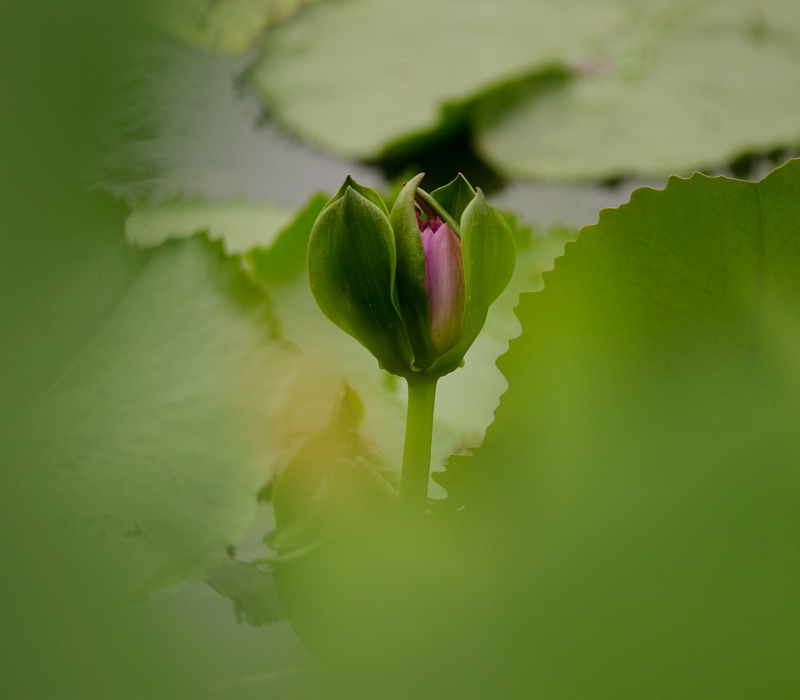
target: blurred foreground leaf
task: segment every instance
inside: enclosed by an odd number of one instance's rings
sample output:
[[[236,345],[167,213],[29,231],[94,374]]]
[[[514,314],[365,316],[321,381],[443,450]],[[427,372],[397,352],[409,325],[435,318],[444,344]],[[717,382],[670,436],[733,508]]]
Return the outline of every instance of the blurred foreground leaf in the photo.
[[[223,380],[193,376],[193,369],[212,371],[218,357],[203,326],[227,318],[217,330],[254,347],[264,342],[264,328],[256,310],[230,298],[229,270],[216,250],[196,241],[182,252],[178,243],[162,256],[131,250],[122,237],[126,208],[106,197],[87,194],[79,179],[99,143],[94,128],[101,113],[118,98],[122,71],[145,32],[139,14],[142,3],[95,0],[39,0],[0,2],[0,94],[0,230],[0,620],[0,697],[40,700],[204,697],[206,689],[193,668],[197,660],[176,650],[174,632],[186,641],[186,628],[167,630],[158,624],[134,625],[118,606],[158,570],[169,568],[171,581],[204,569],[204,560],[218,560],[249,518],[245,482],[262,467],[224,411],[238,404]],[[206,389],[215,389],[211,404],[221,400],[222,422],[214,428],[216,415],[202,399]],[[245,476],[212,481],[228,464]],[[206,451],[205,432],[222,440]],[[216,507],[201,500],[209,493],[218,500]],[[234,442],[230,452],[224,443],[226,432]],[[174,449],[161,451],[170,434]]]
[[[500,688],[476,671],[475,684],[503,696],[620,698],[702,696],[791,698],[800,680],[795,658],[800,650],[800,437],[800,161],[794,160],[757,183],[696,175],[687,180],[672,178],[664,191],[639,188],[628,204],[601,213],[599,224],[584,228],[546,277],[544,291],[524,296],[518,312],[524,331],[499,363],[510,385],[482,447],[470,458],[453,457],[441,478],[455,507],[466,506],[477,557],[493,570],[494,618],[476,631],[493,642],[483,644],[484,658]]]

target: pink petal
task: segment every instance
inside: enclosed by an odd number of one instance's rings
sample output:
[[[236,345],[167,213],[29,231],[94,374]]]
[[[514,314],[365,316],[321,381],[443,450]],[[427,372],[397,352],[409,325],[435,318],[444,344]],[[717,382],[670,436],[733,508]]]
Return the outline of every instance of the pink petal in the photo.
[[[429,303],[431,337],[435,348],[441,354],[453,347],[460,340],[462,333],[462,320],[465,298],[464,279],[461,241],[449,227],[437,219],[424,222],[421,235],[426,262],[425,280]]]

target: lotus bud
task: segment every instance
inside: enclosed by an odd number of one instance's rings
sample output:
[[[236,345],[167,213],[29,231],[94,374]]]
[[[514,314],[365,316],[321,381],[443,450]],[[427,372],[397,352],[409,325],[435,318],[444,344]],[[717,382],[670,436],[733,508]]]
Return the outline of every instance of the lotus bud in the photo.
[[[429,306],[429,321],[431,338],[437,353],[442,354],[454,346],[462,338],[462,318],[464,309],[465,291],[461,241],[449,227],[438,218],[433,217],[424,222],[420,221],[420,232],[425,258],[425,283]]]
[[[488,203],[480,190],[475,191],[461,175],[449,184],[429,194],[419,188],[422,174],[405,183],[390,212],[380,195],[348,178],[317,218],[309,239],[308,269],[311,288],[318,305],[332,321],[367,347],[382,367],[399,376],[442,376],[457,368],[485,322],[489,307],[509,283],[515,264],[515,247],[512,232],[502,215]]]

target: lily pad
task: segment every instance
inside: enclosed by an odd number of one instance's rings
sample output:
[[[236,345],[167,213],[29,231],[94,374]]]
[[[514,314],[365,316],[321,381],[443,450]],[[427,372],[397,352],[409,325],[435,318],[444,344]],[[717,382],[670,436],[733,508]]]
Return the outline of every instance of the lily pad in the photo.
[[[125,597],[196,577],[226,556],[226,547],[237,540],[255,517],[257,492],[270,473],[277,396],[294,360],[289,347],[270,339],[271,319],[264,299],[243,276],[236,262],[223,256],[220,245],[200,239],[169,243],[146,256],[109,242],[94,251],[113,249],[104,266],[85,265],[69,271],[59,292],[73,315],[65,330],[74,333],[75,324],[84,333],[69,339],[56,323],[50,328],[44,351],[36,352],[48,371],[5,424],[4,435],[10,465],[37,465],[34,472],[26,474],[26,487],[59,497],[47,518],[60,537],[68,535],[116,570],[125,585],[118,594]],[[83,297],[103,299],[104,313],[87,315],[78,303]],[[104,232],[122,236],[120,223]],[[125,282],[121,289],[115,274],[122,274]]]
[[[665,0],[658,2],[559,3],[542,0],[534,2],[461,2],[456,13],[447,1],[428,2],[420,16],[401,1],[353,1],[320,5],[271,32],[253,75],[279,120],[291,131],[328,150],[365,159],[399,155],[457,131],[472,130],[477,151],[503,175],[569,180],[668,174],[724,165],[742,154],[796,146],[800,140],[800,126],[795,116],[800,106],[800,9],[782,0],[736,2]],[[445,28],[420,51],[409,43],[422,27]]]
[[[253,70],[253,76],[279,120],[291,131],[315,144],[344,155],[366,158],[378,157],[396,141],[454,126],[453,121],[464,120],[463,105],[488,88],[581,56],[601,38],[613,35],[627,18],[623,2],[597,3],[581,0],[565,3],[554,0],[539,0],[523,3],[512,0],[464,0],[455,5],[448,0],[434,0],[415,6],[401,0],[351,0],[320,4],[269,32],[262,56]]]
[[[795,258],[800,254],[798,190],[800,160],[793,160],[758,183],[695,174],[691,179],[672,178],[664,191],[644,187],[634,191],[630,203],[601,212],[599,223],[583,228],[546,278],[543,292],[523,295],[518,312],[524,332],[499,363],[512,388],[501,402],[500,416],[488,435],[498,435],[489,442],[499,447],[504,440],[498,434],[507,422],[513,432],[522,415],[533,421],[532,406],[559,400],[560,391],[567,392],[558,418],[552,406],[541,408],[544,427],[554,421],[572,421],[568,406],[580,406],[583,392],[603,384],[610,377],[625,376],[621,390],[632,383],[642,392],[663,390],[658,404],[663,408],[677,396],[702,401],[706,392],[711,401],[721,382],[741,383],[757,377],[762,361],[768,367],[783,356],[787,363],[778,366],[789,386],[800,377],[800,358],[788,345],[800,331],[796,314],[800,296]],[[479,460],[455,457],[440,481],[452,492],[454,507],[462,507],[459,471],[472,469]],[[540,381],[539,401],[530,403],[523,386]],[[527,429],[512,439],[507,433],[508,445],[516,445],[531,432]],[[557,430],[545,443],[554,447],[564,434]],[[555,394],[559,380],[568,384]],[[515,464],[497,458],[495,465]]]
[[[293,209],[270,203],[236,202],[212,204],[202,200],[173,200],[173,201],[137,205],[126,221],[125,228],[126,237],[131,243],[146,248],[158,246],[170,239],[188,238],[199,233],[205,233],[212,241],[222,240],[226,254],[240,253],[258,245],[268,245],[276,235],[292,221],[294,214]]]
[[[800,5],[777,0],[762,2],[672,2],[633,26],[630,31],[598,52],[588,54],[574,68],[573,78],[553,88],[528,95],[500,110],[493,108],[476,119],[476,145],[481,154],[502,173],[512,176],[580,180],[632,175],[653,176],[719,167],[744,154],[800,145]]]

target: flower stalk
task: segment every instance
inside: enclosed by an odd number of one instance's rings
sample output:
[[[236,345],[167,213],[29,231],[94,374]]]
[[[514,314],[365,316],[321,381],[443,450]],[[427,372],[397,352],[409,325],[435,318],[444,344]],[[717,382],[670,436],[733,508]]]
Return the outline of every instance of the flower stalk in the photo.
[[[401,510],[405,516],[415,519],[423,516],[426,510],[430,467],[434,408],[437,377],[423,377],[408,380],[408,405],[399,499]]]

